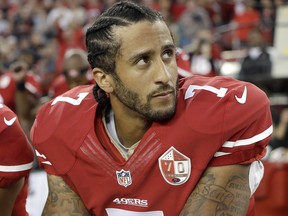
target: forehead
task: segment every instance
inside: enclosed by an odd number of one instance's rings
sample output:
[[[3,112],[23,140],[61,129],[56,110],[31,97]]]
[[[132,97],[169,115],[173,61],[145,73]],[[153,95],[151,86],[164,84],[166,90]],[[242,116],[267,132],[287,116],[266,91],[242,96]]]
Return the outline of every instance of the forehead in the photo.
[[[165,46],[169,45],[174,44],[170,31],[165,22],[161,21],[157,21],[152,23],[147,21],[142,21],[144,22],[140,22],[124,27],[120,27],[115,29],[115,33],[121,42],[121,46],[120,51],[124,56],[129,55],[133,56],[133,53],[137,53],[143,51],[151,50],[160,49]]]

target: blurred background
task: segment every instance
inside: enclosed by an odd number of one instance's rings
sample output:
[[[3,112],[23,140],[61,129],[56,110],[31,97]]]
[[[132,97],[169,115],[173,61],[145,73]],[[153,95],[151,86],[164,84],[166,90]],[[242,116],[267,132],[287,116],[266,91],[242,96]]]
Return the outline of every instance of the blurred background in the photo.
[[[134,2],[145,4],[161,12],[167,21],[175,39],[179,54],[178,65],[180,78],[200,74],[204,76],[229,76],[254,83],[267,93],[270,99],[274,125],[273,137],[267,149],[267,154],[263,160],[266,169],[263,181],[256,193],[257,216],[277,216],[288,215],[288,43],[288,0],[138,0]],[[24,129],[28,136],[36,112],[42,104],[74,86],[93,82],[87,60],[82,58],[86,50],[84,42],[86,30],[105,9],[117,1],[111,0],[0,0],[0,103],[4,103],[17,113]],[[31,174],[27,206],[30,216],[40,216],[47,194],[46,175],[40,170],[35,161],[35,166]],[[19,97],[18,90],[25,86],[25,96]],[[72,60],[78,64],[71,64]]]

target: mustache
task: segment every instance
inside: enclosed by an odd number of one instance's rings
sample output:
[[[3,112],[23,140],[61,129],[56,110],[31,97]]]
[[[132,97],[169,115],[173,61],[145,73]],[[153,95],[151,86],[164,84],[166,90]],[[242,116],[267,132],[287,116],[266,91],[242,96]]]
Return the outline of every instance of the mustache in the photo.
[[[170,91],[175,92],[175,88],[172,86],[171,86],[168,84],[164,85],[166,84],[163,84],[160,86],[155,90],[151,92],[148,96],[150,98],[154,96],[152,95],[156,95],[161,93],[164,92]]]

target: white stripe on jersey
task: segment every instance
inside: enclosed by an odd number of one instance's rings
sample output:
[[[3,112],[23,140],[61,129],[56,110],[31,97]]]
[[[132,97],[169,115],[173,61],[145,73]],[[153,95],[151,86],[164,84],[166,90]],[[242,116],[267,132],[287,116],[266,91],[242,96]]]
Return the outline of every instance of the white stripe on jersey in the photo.
[[[25,83],[25,88],[30,92],[35,95],[36,95],[38,91],[37,88],[30,83]]]
[[[28,170],[32,168],[33,166],[33,162],[29,163],[20,165],[6,166],[0,165],[0,172],[18,172]]]
[[[227,141],[221,146],[223,147],[230,148],[242,146],[246,146],[255,143],[264,139],[271,135],[273,131],[273,127],[272,124],[269,128],[259,134],[256,135],[250,138],[241,140],[233,141]],[[225,155],[230,154],[232,153],[222,152],[216,152],[214,155],[214,157],[224,156]]]

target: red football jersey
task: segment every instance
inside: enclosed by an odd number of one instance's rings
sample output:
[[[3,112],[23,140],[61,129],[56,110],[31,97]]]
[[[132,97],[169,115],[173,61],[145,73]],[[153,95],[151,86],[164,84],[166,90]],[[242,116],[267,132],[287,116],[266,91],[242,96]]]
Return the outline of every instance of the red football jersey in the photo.
[[[49,89],[48,94],[51,98],[55,98],[55,97],[60,95],[64,93],[70,89],[69,84],[68,86],[67,80],[64,74],[59,74],[52,83]],[[85,84],[93,84],[95,82],[90,74],[91,73],[87,73],[87,83]]]
[[[0,169],[0,187],[7,187],[21,178],[26,177],[24,186],[17,199],[14,207],[12,215],[19,216],[23,216],[27,215],[25,208],[27,193],[28,175],[33,165],[34,156],[34,152],[18,121],[16,115],[6,106],[0,103]]]
[[[99,109],[92,93],[93,86],[82,86],[75,88],[56,98],[42,107],[37,116],[31,131],[31,138],[36,150],[40,164],[48,173],[60,176],[79,194],[88,210],[94,215],[109,216],[129,215],[133,216],[140,212],[146,215],[161,216],[159,215],[172,216],[179,215],[186,201],[203,173],[208,166],[220,166],[234,164],[245,164],[262,158],[265,153],[265,149],[272,132],[272,122],[269,101],[264,92],[250,83],[237,81],[231,78],[219,77],[210,78],[198,76],[180,80],[176,114],[168,123],[153,123],[127,161],[121,158],[114,145],[111,144],[101,121]]]
[[[5,73],[0,75],[0,104],[4,104],[6,105],[15,112],[15,101],[16,83],[13,78],[11,72],[7,72]],[[37,97],[40,97],[42,93],[42,89],[41,85],[40,80],[36,75],[31,72],[28,72],[26,76],[25,83],[25,87],[28,92]]]

